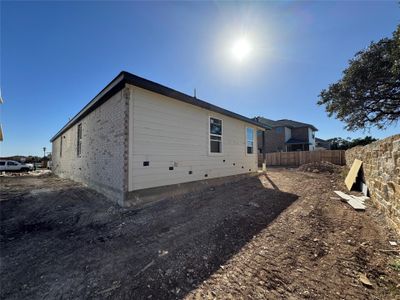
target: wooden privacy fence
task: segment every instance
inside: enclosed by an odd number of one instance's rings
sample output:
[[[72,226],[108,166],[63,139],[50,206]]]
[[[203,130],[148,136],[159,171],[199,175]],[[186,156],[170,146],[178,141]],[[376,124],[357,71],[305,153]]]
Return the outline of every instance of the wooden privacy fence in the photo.
[[[335,164],[340,165],[345,165],[345,150],[320,150],[318,151],[306,151],[284,152],[266,153],[265,161],[267,166],[298,166],[309,163],[325,161]],[[262,163],[263,158],[262,154],[259,154],[259,163]]]

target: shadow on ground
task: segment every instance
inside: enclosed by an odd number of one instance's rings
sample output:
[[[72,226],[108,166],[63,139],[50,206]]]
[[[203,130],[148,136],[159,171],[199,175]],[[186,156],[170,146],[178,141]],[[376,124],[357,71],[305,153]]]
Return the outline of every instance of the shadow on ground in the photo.
[[[93,298],[170,299],[181,298],[206,279],[238,251],[255,235],[270,224],[277,216],[297,199],[296,195],[283,192],[278,189],[266,189],[256,177],[249,177],[236,182],[208,189],[202,192],[164,200],[141,208],[127,209],[116,207],[96,192],[76,185],[69,181],[50,176],[41,178],[17,178],[1,179],[2,186],[0,207],[1,217],[0,239],[1,247],[1,298]]]

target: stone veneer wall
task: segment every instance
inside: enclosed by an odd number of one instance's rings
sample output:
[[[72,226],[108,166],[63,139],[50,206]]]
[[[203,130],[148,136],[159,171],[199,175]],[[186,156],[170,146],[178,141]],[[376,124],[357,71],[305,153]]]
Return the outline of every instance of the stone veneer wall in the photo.
[[[370,194],[372,200],[385,214],[390,224],[400,233],[400,134],[398,134],[365,146],[357,146],[346,151],[346,165],[350,168],[355,158],[363,160],[363,167],[364,175]]]

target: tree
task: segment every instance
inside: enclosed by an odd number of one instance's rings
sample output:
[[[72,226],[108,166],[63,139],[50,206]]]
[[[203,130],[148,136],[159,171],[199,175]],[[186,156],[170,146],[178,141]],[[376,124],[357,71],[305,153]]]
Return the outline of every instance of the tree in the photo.
[[[349,148],[351,148],[357,146],[364,146],[373,142],[377,141],[379,139],[374,138],[370,136],[366,136],[365,138],[358,138],[351,140],[349,144]]]
[[[329,139],[326,141],[330,142],[330,149],[333,150],[345,150],[349,148],[349,139],[347,139],[347,140],[340,137],[334,137],[336,138]]]
[[[377,139],[370,136],[367,136],[363,138],[357,138],[352,140],[351,138],[344,139],[340,137],[336,137],[328,140],[326,141],[329,141],[331,146],[331,150],[346,150],[353,147],[358,146],[363,146],[371,143],[375,141],[377,141]]]
[[[354,58],[349,61],[349,66],[343,73],[343,77],[337,82],[331,85],[320,93],[318,105],[324,105],[327,112],[330,117],[334,115],[338,119],[346,123],[345,129],[352,131],[369,128],[374,126],[381,129],[397,122],[400,117],[400,24],[394,33],[392,38],[386,38],[382,39],[376,43],[372,42],[368,48],[357,53]]]

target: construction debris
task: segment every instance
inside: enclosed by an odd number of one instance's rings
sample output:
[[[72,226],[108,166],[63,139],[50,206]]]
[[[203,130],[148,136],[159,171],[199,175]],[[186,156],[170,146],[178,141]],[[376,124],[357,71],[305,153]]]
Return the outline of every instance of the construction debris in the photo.
[[[351,196],[340,191],[334,191],[338,196],[347,201],[351,200],[352,198]]]
[[[322,173],[337,173],[341,172],[342,168],[341,166],[333,164],[329,162],[325,161],[320,161],[322,162],[316,162],[304,164],[299,167],[298,170],[303,172]]]
[[[348,204],[351,206],[356,210],[365,210],[366,206],[360,201],[356,199],[352,198],[352,199],[348,201]]]
[[[351,195],[346,194],[340,191],[334,191],[337,195],[343,199],[351,206],[356,210],[365,210],[366,206],[364,205],[364,201],[369,198],[365,196],[363,196],[359,197]]]
[[[368,188],[367,184],[366,184],[363,182],[361,182],[361,190],[364,195],[364,196],[368,196]]]
[[[47,176],[51,174],[52,172],[51,170],[47,169],[37,169],[39,170],[24,172],[4,172],[0,173],[0,177],[18,177],[35,176]]]
[[[358,174],[363,162],[361,160],[355,159],[347,176],[345,180],[346,187],[347,187],[349,191],[351,190],[353,186],[356,181]]]

